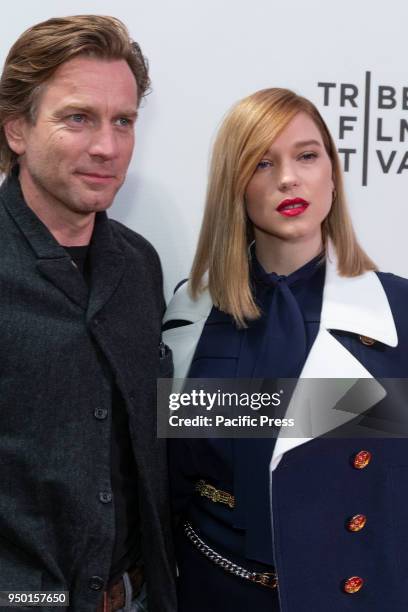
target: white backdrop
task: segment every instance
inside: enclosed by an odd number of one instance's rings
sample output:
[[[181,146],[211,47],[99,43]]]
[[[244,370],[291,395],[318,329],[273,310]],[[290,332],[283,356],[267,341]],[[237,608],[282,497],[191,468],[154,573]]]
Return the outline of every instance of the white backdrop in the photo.
[[[274,0],[206,0],[200,3],[189,0],[64,0],[36,3],[20,0],[4,9],[0,27],[0,60],[2,64],[9,48],[22,31],[35,23],[53,16],[83,13],[112,14],[124,21],[150,61],[153,91],[144,103],[138,124],[136,150],[126,183],[117,198],[111,214],[148,238],[159,252],[163,265],[167,298],[178,280],[188,275],[202,214],[209,155],[212,140],[222,116],[236,100],[258,89],[273,86],[289,87],[313,100],[329,124],[339,148],[348,150],[349,168],[346,178],[350,207],[358,235],[363,245],[382,269],[408,276],[407,240],[408,214],[408,61],[406,50],[408,7],[406,0],[370,1],[343,0],[336,3],[320,0],[278,2]]]

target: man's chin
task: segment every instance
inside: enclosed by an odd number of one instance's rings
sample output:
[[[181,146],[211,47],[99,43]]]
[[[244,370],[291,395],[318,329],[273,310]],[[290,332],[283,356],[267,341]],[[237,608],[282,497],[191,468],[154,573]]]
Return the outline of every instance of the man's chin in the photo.
[[[107,210],[113,203],[116,192],[112,193],[112,191],[105,190],[105,192],[101,191],[86,191],[82,193],[78,193],[73,202],[78,209],[78,212],[82,212],[86,214]]]
[[[77,203],[72,206],[72,210],[79,214],[88,215],[93,213],[102,212],[108,209],[113,203],[113,199],[102,199],[104,200],[90,201],[82,201]]]

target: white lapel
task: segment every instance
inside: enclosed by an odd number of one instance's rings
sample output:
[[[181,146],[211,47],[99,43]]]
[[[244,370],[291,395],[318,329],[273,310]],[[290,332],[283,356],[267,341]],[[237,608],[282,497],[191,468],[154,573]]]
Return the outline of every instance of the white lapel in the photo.
[[[341,379],[344,384],[331,388],[330,397],[332,404],[324,407],[329,418],[321,422],[314,437],[321,435],[354,418],[356,414],[331,410],[338,401],[361,379],[372,378],[370,372],[331,335],[329,330],[341,330],[369,337],[393,347],[397,346],[398,342],[394,319],[385,292],[377,275],[372,271],[353,278],[339,276],[337,269],[337,260],[333,247],[329,245],[326,263],[326,274],[323,298],[320,329],[301,373],[301,379]],[[311,380],[309,386],[305,381],[301,380],[294,391],[286,416],[300,421],[303,417],[302,412],[307,397],[311,405],[318,407],[324,392],[324,386],[317,385]],[[276,469],[284,453],[311,440],[313,438],[288,438],[281,435],[276,442],[271,463],[271,470]],[[370,388],[370,394],[363,395],[365,405],[360,405],[358,410],[362,413],[385,396],[385,391],[379,383],[373,382]]]
[[[209,293],[206,289],[197,300],[193,300],[190,295],[188,289],[188,283],[184,283],[173,296],[166,311],[163,322],[165,323],[171,320],[181,320],[190,321],[191,324],[167,330],[163,332],[163,340],[171,349],[173,353],[174,373],[175,380],[179,380],[184,379],[187,375],[200,337],[206,320],[210,313],[213,304]]]

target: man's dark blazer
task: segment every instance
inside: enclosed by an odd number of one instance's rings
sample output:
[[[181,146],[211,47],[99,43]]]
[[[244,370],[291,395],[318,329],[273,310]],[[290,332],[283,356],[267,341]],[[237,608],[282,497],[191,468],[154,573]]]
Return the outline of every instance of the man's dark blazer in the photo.
[[[110,448],[111,433],[112,381],[117,384],[126,404],[138,475],[143,557],[145,566],[150,612],[174,612],[173,563],[169,524],[166,458],[163,441],[156,438],[155,378],[171,369],[170,357],[159,362],[160,325],[164,306],[160,265],[157,254],[146,240],[117,222],[109,220],[105,213],[98,212],[89,255],[91,262],[90,290],[69,256],[24,201],[17,176],[13,175],[0,187],[0,521],[0,590],[70,590],[71,609],[80,612],[94,612],[109,575],[114,537],[114,507],[112,502]]]

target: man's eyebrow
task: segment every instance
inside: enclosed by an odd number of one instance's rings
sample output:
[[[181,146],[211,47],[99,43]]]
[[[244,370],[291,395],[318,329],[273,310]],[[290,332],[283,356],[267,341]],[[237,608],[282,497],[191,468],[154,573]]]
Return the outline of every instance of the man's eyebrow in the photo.
[[[97,114],[97,110],[95,107],[85,104],[73,102],[74,103],[69,103],[58,109],[57,108],[56,114],[59,116],[69,113],[78,113]],[[129,117],[137,117],[139,111],[134,107],[130,107],[128,108],[124,108],[115,113],[116,117],[124,116]]]
[[[57,114],[61,115],[67,113],[81,112],[94,113],[95,109],[88,105],[74,102],[65,104],[59,108],[56,109]]]

